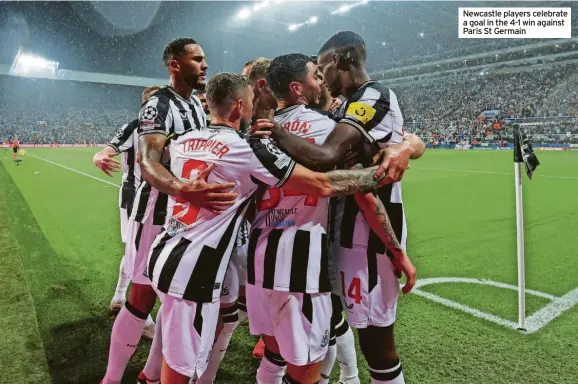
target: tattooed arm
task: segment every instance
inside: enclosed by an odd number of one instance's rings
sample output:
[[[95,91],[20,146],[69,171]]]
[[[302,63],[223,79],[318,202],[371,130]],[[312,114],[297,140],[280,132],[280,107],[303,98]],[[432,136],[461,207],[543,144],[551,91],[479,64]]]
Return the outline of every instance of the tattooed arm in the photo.
[[[363,169],[349,170],[336,170],[325,173],[314,172],[298,164],[285,184],[290,189],[299,191],[303,193],[320,197],[329,197],[346,195],[350,195],[356,192],[366,192],[375,191],[384,180],[384,178],[375,180],[374,175],[377,167]]]
[[[366,194],[362,193],[356,193],[355,198],[365,219],[372,230],[381,240],[392,255],[391,261],[395,268],[398,278],[401,277],[401,273],[405,274],[407,280],[402,290],[404,294],[410,292],[415,284],[416,278],[416,270],[408,256],[401,246],[395,234],[383,203],[378,197],[371,193]]]
[[[142,177],[153,187],[163,193],[174,196],[178,196],[182,188],[184,183],[179,180],[171,174],[169,170],[161,163],[161,160],[166,140],[166,136],[161,134],[148,134],[140,136],[138,145],[139,151],[139,163],[141,170]]]
[[[371,193],[356,193],[355,198],[364,217],[372,230],[380,239],[393,256],[394,257],[402,257],[403,251],[400,242],[399,242],[393,229],[384,205],[381,201],[380,198]]]

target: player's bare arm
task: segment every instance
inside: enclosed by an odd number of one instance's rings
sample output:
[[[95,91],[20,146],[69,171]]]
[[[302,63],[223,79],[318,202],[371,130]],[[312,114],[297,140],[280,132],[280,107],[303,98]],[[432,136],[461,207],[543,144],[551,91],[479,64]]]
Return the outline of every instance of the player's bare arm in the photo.
[[[366,192],[375,191],[383,180],[375,180],[374,175],[377,167],[363,169],[349,170],[335,170],[324,173],[314,172],[298,164],[297,164],[286,184],[288,188],[301,191],[304,193],[321,197],[331,197],[349,195],[359,192]]]
[[[252,134],[265,134],[269,129],[271,135],[278,145],[284,150],[293,158],[301,164],[310,169],[321,171],[325,171],[330,170],[343,163],[355,156],[362,145],[363,141],[362,134],[355,128],[346,124],[338,124],[330,134],[322,145],[317,145],[291,133],[284,129],[278,124],[274,122],[263,120],[258,120],[251,130]]]
[[[192,203],[196,206],[212,209],[225,209],[234,204],[237,194],[229,191],[236,186],[234,183],[215,184],[207,184],[206,177],[214,167],[209,167],[198,176],[194,181],[188,182],[183,182],[171,174],[161,162],[163,152],[166,138],[163,134],[147,134],[139,136],[139,149],[140,153],[139,157],[142,177],[156,189],[163,193],[177,197]]]
[[[106,174],[112,178],[111,172],[118,172],[120,169],[120,163],[116,159],[112,158],[116,156],[120,153],[113,147],[108,144],[104,149],[96,153],[93,157],[93,162],[96,167],[100,169]]]
[[[391,261],[395,268],[399,278],[402,272],[406,277],[406,283],[402,289],[403,293],[406,294],[412,290],[416,281],[416,270],[409,257],[403,249],[394,231],[384,205],[380,198],[371,193],[356,193],[355,198],[364,217],[372,230],[380,239],[392,255]]]

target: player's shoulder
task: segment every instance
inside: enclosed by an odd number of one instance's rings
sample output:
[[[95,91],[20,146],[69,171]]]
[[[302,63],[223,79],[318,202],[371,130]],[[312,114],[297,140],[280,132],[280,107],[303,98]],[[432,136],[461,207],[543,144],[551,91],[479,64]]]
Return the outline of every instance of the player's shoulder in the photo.
[[[171,99],[175,98],[174,97],[168,86],[163,86],[154,92],[142,105],[142,107],[154,104],[155,106],[159,104],[164,104],[168,105]]]
[[[357,91],[353,94],[349,100],[348,100],[350,104],[356,102],[386,102],[390,100],[392,92],[389,88],[384,85],[379,83],[376,81],[370,80],[357,89]]]

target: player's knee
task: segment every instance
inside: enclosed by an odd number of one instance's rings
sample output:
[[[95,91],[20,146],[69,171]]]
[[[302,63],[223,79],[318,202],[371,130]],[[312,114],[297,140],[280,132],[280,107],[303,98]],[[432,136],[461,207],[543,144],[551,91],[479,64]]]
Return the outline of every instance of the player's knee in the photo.
[[[321,363],[315,363],[302,366],[297,366],[288,364],[287,369],[287,373],[285,377],[285,383],[290,384],[313,384],[317,383],[321,379],[320,372]]]
[[[220,314],[223,324],[223,331],[232,333],[237,326],[238,326],[239,322],[238,306],[235,304],[228,306],[220,308]]]
[[[152,287],[148,285],[138,284],[133,284],[130,291],[129,297],[127,301],[134,307],[140,311],[149,314],[154,307],[156,300],[157,295]]]
[[[387,327],[369,327],[364,329],[360,329],[358,333],[359,337],[360,347],[367,361],[369,366],[378,369],[386,369],[376,367],[387,367],[399,361],[399,360],[395,346],[393,332],[393,325]]]

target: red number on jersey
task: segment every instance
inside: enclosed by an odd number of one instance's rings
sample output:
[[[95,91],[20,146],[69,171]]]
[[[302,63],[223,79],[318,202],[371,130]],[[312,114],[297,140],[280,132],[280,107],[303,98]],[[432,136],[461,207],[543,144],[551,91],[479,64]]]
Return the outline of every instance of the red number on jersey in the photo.
[[[269,199],[263,200],[259,203],[258,209],[260,210],[275,209],[279,204],[281,199],[281,188],[275,187],[268,190],[270,196]],[[307,195],[303,193],[285,188],[282,191],[283,196],[306,196],[304,203],[305,206],[317,206],[318,200],[317,196]],[[307,138],[306,140],[310,142],[315,143],[315,138]]]
[[[196,221],[200,208],[191,204],[185,200],[178,198],[176,198],[172,216],[179,220],[181,222],[186,225],[191,225]],[[192,171],[196,170],[200,173],[205,170],[208,166],[206,162],[190,159],[183,166],[181,177],[190,180]],[[188,206],[185,213],[183,214],[186,204]]]
[[[354,300],[356,304],[360,304],[362,300],[361,291],[361,281],[359,277],[354,277],[351,281],[348,289],[347,296],[348,297]],[[340,270],[341,277],[342,289],[342,293],[343,297],[346,297],[345,292],[345,279],[344,272]]]

